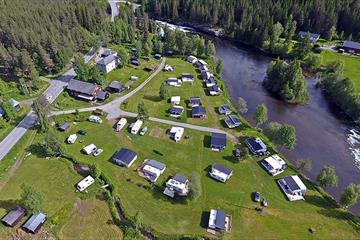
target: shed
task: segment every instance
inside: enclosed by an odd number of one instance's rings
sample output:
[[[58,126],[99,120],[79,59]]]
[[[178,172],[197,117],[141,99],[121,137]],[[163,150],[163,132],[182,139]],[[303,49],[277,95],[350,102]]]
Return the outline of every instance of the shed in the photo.
[[[60,125],[58,129],[61,131],[67,131],[70,127],[70,125],[66,122],[64,122],[64,123]]]
[[[212,133],[210,147],[211,147],[213,151],[221,151],[225,149],[227,144],[226,143],[226,134],[224,133]]]
[[[101,101],[103,101],[107,99],[109,95],[106,91],[100,91],[97,96],[97,99]]]
[[[41,227],[45,222],[46,220],[46,215],[40,212],[35,212],[31,217],[23,226],[23,227],[27,232],[36,233]]]
[[[17,207],[13,209],[9,212],[1,219],[2,221],[2,222],[11,227],[14,227],[26,214],[26,210],[22,208],[19,206],[17,206]]]
[[[113,162],[119,165],[129,168],[137,158],[137,154],[133,151],[125,148],[121,148],[114,156],[112,159]]]
[[[109,84],[108,89],[112,92],[121,92],[122,88],[123,87],[121,83],[117,81],[112,81],[110,85]]]

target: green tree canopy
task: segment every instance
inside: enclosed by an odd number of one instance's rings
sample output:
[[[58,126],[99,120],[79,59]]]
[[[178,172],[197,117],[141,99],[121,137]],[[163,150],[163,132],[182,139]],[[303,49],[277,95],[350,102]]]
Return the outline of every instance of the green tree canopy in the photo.
[[[268,119],[268,110],[265,104],[261,104],[257,106],[254,116],[255,124],[256,122],[256,127],[258,127],[258,125],[264,124]]]
[[[360,185],[357,185],[353,183],[350,183],[343,191],[341,194],[340,203],[342,206],[347,207],[354,205],[358,200],[360,196]]]
[[[37,211],[42,209],[44,198],[44,196],[42,192],[38,191],[35,187],[28,185],[23,184],[21,188],[22,189],[21,198],[21,203],[24,208],[31,212]]]
[[[336,187],[338,184],[338,178],[336,174],[335,168],[332,166],[325,166],[320,172],[318,176],[317,177],[317,181],[318,181],[320,186],[323,187]]]

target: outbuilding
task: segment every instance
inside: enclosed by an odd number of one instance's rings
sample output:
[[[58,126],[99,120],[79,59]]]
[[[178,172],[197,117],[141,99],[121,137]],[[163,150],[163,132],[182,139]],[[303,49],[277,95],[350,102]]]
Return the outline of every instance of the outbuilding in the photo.
[[[209,173],[211,177],[219,181],[224,183],[225,182],[232,176],[233,172],[232,170],[218,163],[214,163],[211,168],[211,170]]]
[[[139,120],[136,121],[133,125],[131,129],[131,134],[136,135],[139,131],[143,124],[143,121],[139,119]]]
[[[171,104],[174,105],[179,105],[181,101],[181,97],[179,96],[175,96],[171,97]]]
[[[209,95],[213,96],[217,96],[220,95],[221,91],[219,87],[216,85],[213,86],[208,88],[209,94]]]
[[[8,226],[13,227],[26,215],[26,210],[19,206],[17,206],[17,207],[13,209],[4,216],[1,220],[2,222]]]
[[[168,78],[166,81],[169,86],[171,86],[180,87],[182,83],[181,79],[173,78]]]
[[[179,173],[177,173],[173,178],[169,179],[166,183],[166,187],[163,193],[168,196],[172,198],[173,198],[176,196],[180,196],[182,197],[187,195],[189,191],[189,181],[187,177]]]
[[[204,81],[210,78],[211,77],[211,73],[208,71],[203,70],[202,72],[201,70],[201,77]]]
[[[198,106],[202,105],[200,97],[197,97],[193,96],[189,98],[189,106],[193,107],[194,106]]]
[[[143,172],[145,176],[150,182],[155,183],[160,176],[162,174],[163,174],[166,168],[166,165],[162,163],[155,160],[148,160],[144,165],[142,169],[142,173]]]
[[[19,102],[12,98],[9,100],[9,103],[12,107],[13,108],[17,111],[19,111],[21,108],[21,106]]]
[[[180,127],[172,127],[170,130],[169,134],[171,138],[175,140],[175,142],[179,142],[181,139],[184,133],[184,128]]]
[[[263,141],[259,138],[258,137],[256,138],[250,138],[246,140],[246,144],[252,153],[257,156],[262,156],[266,154],[267,152],[267,147]]]
[[[222,115],[228,115],[232,113],[232,111],[228,105],[225,104],[221,105],[218,109],[219,113]]]
[[[301,31],[298,34],[298,36],[301,38],[306,38],[304,37],[309,36],[310,40],[314,43],[318,41],[320,38],[320,34],[313,33]]]
[[[46,215],[40,212],[37,212],[33,214],[27,222],[23,225],[23,229],[28,232],[32,233],[36,233],[41,227],[45,222],[46,220]]]
[[[94,144],[91,144],[87,146],[82,149],[83,153],[86,153],[84,154],[88,155],[94,152],[97,148]]]
[[[216,83],[214,77],[211,77],[205,80],[206,87],[208,87],[208,88],[216,85]]]
[[[183,73],[181,77],[182,82],[191,82],[191,84],[194,80],[194,75],[189,73]]]
[[[197,62],[199,60],[194,56],[191,55],[187,57],[187,61],[193,64]]]
[[[240,120],[237,116],[233,115],[232,115],[228,116],[228,117],[224,119],[224,121],[228,127],[228,128],[232,129],[237,127],[241,125],[241,121]]]
[[[64,122],[64,123],[60,125],[58,129],[61,131],[63,131],[63,132],[68,130],[70,127],[70,125],[66,122]]]
[[[121,166],[125,166],[125,167],[129,168],[137,158],[137,154],[133,151],[125,148],[121,148],[114,156],[112,159],[113,162]]]
[[[169,111],[170,117],[179,118],[181,117],[184,112],[184,107],[180,106],[172,106]]]
[[[275,176],[281,173],[286,169],[287,165],[287,163],[280,157],[276,154],[269,157],[268,157],[261,161],[261,165],[265,168],[270,175]]]
[[[224,211],[219,209],[211,209],[209,218],[208,227],[211,229],[218,231],[229,231],[231,223],[231,218],[228,214],[227,216]]]
[[[206,118],[206,109],[203,107],[199,105],[196,105],[192,107],[192,118],[197,118],[202,119]]]
[[[67,143],[72,144],[74,144],[77,138],[77,135],[75,134],[71,134],[67,139]]]
[[[218,151],[216,152],[223,151],[226,147],[226,134],[224,133],[212,133],[211,139],[210,146],[213,152],[214,151]]]
[[[344,41],[343,46],[344,51],[348,53],[355,54],[360,54],[360,44],[359,42],[349,41]]]
[[[108,90],[115,93],[118,93],[122,91],[123,87],[121,83],[117,81],[112,81],[110,85],[108,86]]]

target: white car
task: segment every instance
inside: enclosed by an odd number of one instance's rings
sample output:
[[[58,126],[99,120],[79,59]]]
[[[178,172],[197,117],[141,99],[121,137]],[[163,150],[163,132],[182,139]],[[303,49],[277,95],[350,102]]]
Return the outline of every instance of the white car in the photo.
[[[144,136],[146,133],[148,129],[146,125],[144,128],[143,127],[139,134],[142,136]]]
[[[96,148],[93,152],[93,156],[95,156],[95,157],[99,155],[103,152],[103,149],[99,148],[97,150]]]
[[[97,116],[91,115],[88,119],[90,122],[99,123],[99,124],[102,123],[102,119],[101,118]]]

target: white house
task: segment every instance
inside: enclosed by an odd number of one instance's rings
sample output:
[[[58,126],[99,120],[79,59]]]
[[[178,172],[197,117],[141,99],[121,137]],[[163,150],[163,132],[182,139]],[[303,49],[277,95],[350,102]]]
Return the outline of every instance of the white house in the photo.
[[[173,198],[176,195],[181,196],[185,196],[188,194],[189,190],[189,181],[187,177],[182,175],[182,174],[177,173],[173,178],[169,179],[166,183],[166,187],[163,193],[168,196]]]
[[[194,80],[194,75],[189,73],[182,73],[182,74],[181,78],[182,82],[188,82],[192,83]]]
[[[96,123],[102,123],[102,119],[101,118],[97,116],[92,115],[87,119],[91,122]]]
[[[124,128],[127,123],[127,119],[125,118],[121,118],[117,124],[116,127],[116,131],[118,132],[122,129]]]
[[[119,59],[116,55],[112,54],[110,55],[105,57],[100,60],[96,63],[96,65],[100,71],[104,73],[108,73],[115,69],[119,64]]]
[[[173,78],[168,78],[166,81],[169,86],[171,86],[180,87],[182,83],[181,79]]]
[[[79,191],[83,191],[84,190],[94,183],[95,182],[94,178],[93,178],[89,175],[77,184],[77,188]]]
[[[162,163],[155,160],[148,160],[142,168],[142,172],[143,172],[145,176],[150,182],[155,183],[160,176],[162,174],[163,174],[166,168],[166,165]]]
[[[77,135],[75,134],[70,135],[67,139],[67,142],[70,144],[74,144],[77,138]]]
[[[142,126],[143,125],[143,121],[141,120],[137,120],[133,125],[131,129],[131,133],[134,135],[136,135]]]
[[[232,176],[233,171],[230,169],[220,164],[216,163],[214,163],[211,168],[211,169],[210,173],[209,173],[211,177],[219,181],[224,183],[225,182]]]
[[[191,55],[187,57],[187,61],[193,64],[197,62],[199,60],[194,56]]]
[[[179,142],[181,139],[184,133],[184,128],[180,127],[173,127],[170,129],[170,133],[169,133],[171,138],[175,140],[175,142]]]
[[[262,161],[261,160],[261,165],[265,168],[270,175],[275,176],[281,173],[286,169],[287,165],[285,161],[276,154],[266,158]]]
[[[83,152],[88,155],[94,152],[97,148],[94,144],[91,144],[87,146],[82,149]]]
[[[306,186],[304,184],[301,180],[297,175],[293,175],[291,176],[286,176],[285,178],[281,179],[278,180],[278,183],[284,193],[287,197],[289,201],[302,200],[304,200],[304,196],[307,190]]]
[[[179,105],[181,101],[181,97],[179,96],[175,96],[171,97],[171,104],[174,105]]]

